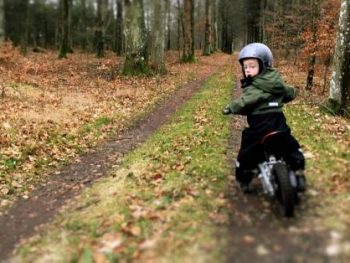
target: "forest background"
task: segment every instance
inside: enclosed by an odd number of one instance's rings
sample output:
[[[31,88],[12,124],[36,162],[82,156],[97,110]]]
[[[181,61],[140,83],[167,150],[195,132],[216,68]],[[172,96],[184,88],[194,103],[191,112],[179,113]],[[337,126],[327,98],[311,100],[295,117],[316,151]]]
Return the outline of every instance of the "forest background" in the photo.
[[[74,86],[79,93],[79,87],[86,87],[87,83],[79,82],[83,78],[98,77],[98,81],[92,85],[111,87],[121,97],[131,96],[125,87],[118,90],[119,85],[131,86],[119,77],[125,75],[165,76],[175,62],[196,62],[196,57],[203,55],[208,56],[219,51],[231,54],[248,42],[264,42],[272,49],[277,62],[281,66],[292,67],[299,70],[288,76],[294,84],[305,91],[305,95],[313,98],[309,103],[322,104],[327,111],[349,116],[349,87],[346,76],[350,71],[334,66],[332,75],[332,65],[349,57],[348,53],[341,57],[340,49],[349,50],[336,44],[337,32],[342,35],[339,15],[340,11],[348,1],[333,0],[329,1],[316,0],[280,1],[240,1],[216,0],[190,1],[114,0],[60,0],[0,0],[0,38],[3,43],[1,49],[1,88],[2,112],[0,169],[1,181],[1,197],[6,199],[19,188],[21,192],[27,193],[29,188],[22,189],[22,182],[18,183],[9,175],[28,166],[42,166],[40,161],[33,157],[36,147],[27,143],[18,142],[19,138],[13,134],[33,134],[37,137],[47,137],[35,131],[40,125],[25,124],[12,121],[15,112],[23,111],[23,102],[8,100],[19,92],[20,85],[27,85],[45,90],[65,92],[62,86]],[[339,76],[343,76],[344,85],[330,85],[336,70],[340,71]],[[153,85],[146,77],[144,86]],[[172,64],[166,66],[166,53]],[[343,61],[342,65],[348,68],[349,63]],[[53,98],[51,103],[59,103]]]
[[[0,181],[1,213],[11,206],[17,197],[27,198],[36,186],[46,180],[43,174],[53,168],[70,161],[108,136],[110,132],[123,129],[142,115],[137,109],[146,112],[164,95],[169,94],[179,86],[195,78],[201,66],[225,58],[224,54],[232,54],[249,42],[264,42],[272,49],[275,59],[275,64],[284,74],[286,82],[300,87],[304,107],[318,107],[333,115],[340,114],[342,118],[317,117],[337,139],[349,132],[349,73],[349,43],[348,38],[349,0],[295,0],[291,1],[255,0],[171,0],[167,1],[143,0],[0,0],[0,37],[2,44],[0,51],[0,72],[1,112],[0,141],[1,145],[0,162]],[[336,182],[336,189],[343,191],[349,182],[338,175],[333,178]],[[349,147],[349,140],[343,140],[343,147]],[[348,157],[347,150],[341,149],[345,153],[344,158]],[[334,80],[340,76],[343,82]],[[231,64],[237,63],[234,56]]]
[[[16,182],[9,175],[27,163],[33,164],[33,147],[25,143],[21,145],[13,134],[33,133],[25,124],[18,133],[11,119],[24,105],[8,99],[20,92],[19,86],[26,85],[52,90],[68,84],[77,87],[85,84],[79,82],[80,77],[77,67],[83,65],[86,78],[92,75],[110,83],[97,85],[114,86],[113,81],[123,85],[123,81],[119,77],[124,75],[166,76],[171,66],[166,65],[166,54],[173,63],[196,62],[196,54],[208,56],[219,51],[231,53],[250,42],[265,42],[273,51],[278,64],[299,69],[288,77],[312,99],[310,103],[322,104],[325,109],[333,113],[349,115],[349,86],[347,81],[349,72],[349,48],[345,47],[349,41],[340,41],[340,36],[345,35],[349,28],[338,23],[346,23],[348,14],[348,1],[333,0],[329,1],[316,0],[280,1],[247,1],[209,0],[201,1],[187,0],[183,1],[121,0],[60,0],[0,0],[0,38],[3,43],[1,49],[1,98],[2,102],[1,151],[1,194],[3,198],[16,191]],[[338,74],[343,80],[343,85],[330,85],[335,82],[331,77]],[[88,62],[82,61],[86,56],[95,57]],[[151,85],[147,78],[144,85]],[[342,7],[344,16],[340,13]],[[339,43],[345,43],[342,47]]]
[[[123,74],[154,73],[165,73],[164,50],[178,50],[181,62],[194,61],[194,51],[200,49],[206,56],[218,50],[231,53],[246,43],[255,42],[263,42],[269,45],[277,58],[283,57],[307,73],[306,90],[313,89],[325,94],[331,88],[330,98],[338,104],[331,108],[337,112],[345,111],[349,102],[348,90],[338,91],[339,87],[329,87],[329,77],[332,58],[345,59],[341,52],[347,52],[344,44],[343,51],[335,47],[340,7],[340,1],[325,1],[319,0],[301,1],[261,1],[251,0],[247,1],[209,0],[197,1],[193,0],[185,1],[176,0],[162,1],[140,0],[127,1],[119,0],[56,0],[16,0],[12,1],[0,0],[0,21],[1,19],[0,38],[20,48],[21,55],[27,54],[29,46],[35,52],[58,49],[60,59],[75,51],[94,52],[97,57],[104,57],[106,51],[114,51],[117,56],[125,56]],[[321,86],[313,81],[316,66],[323,67],[322,71],[317,76],[323,79]],[[345,13],[342,20],[345,28],[339,27],[339,37],[348,30]],[[346,12],[347,1],[342,2]]]

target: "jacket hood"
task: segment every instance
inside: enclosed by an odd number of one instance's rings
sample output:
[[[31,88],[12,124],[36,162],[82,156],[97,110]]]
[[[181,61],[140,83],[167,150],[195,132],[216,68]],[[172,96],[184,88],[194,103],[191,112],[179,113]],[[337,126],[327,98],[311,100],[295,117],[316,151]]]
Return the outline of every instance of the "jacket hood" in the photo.
[[[281,94],[285,93],[285,85],[283,80],[281,76],[275,69],[271,68],[267,68],[263,73],[254,78],[253,79],[252,85],[257,88],[269,93],[274,94]]]

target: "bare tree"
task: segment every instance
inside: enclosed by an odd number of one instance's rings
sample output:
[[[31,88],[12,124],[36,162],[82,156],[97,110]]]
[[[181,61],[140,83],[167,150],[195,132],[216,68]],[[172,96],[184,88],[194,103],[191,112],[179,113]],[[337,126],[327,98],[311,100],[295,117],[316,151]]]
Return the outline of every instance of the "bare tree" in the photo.
[[[350,26],[350,0],[341,0],[341,7],[339,19],[339,30],[337,36],[333,68],[332,74],[332,78],[330,84],[330,101],[333,108],[337,113],[349,115],[350,101]]]

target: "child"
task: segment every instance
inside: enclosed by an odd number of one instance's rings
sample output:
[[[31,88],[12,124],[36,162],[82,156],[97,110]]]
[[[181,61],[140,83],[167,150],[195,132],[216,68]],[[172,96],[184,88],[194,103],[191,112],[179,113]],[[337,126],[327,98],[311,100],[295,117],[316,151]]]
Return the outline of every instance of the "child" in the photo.
[[[282,131],[286,133],[284,157],[286,161],[297,176],[298,187],[298,191],[305,191],[305,178],[303,174],[305,163],[304,157],[299,144],[292,134],[282,110],[283,104],[292,100],[296,97],[297,90],[284,84],[281,76],[272,66],[273,57],[271,51],[266,45],[259,43],[252,43],[244,47],[239,54],[239,61],[242,67],[244,77],[241,81],[243,92],[241,96],[225,107],[223,114],[233,114],[246,115],[249,127],[245,128],[242,133],[241,147],[236,162],[236,179],[244,193],[249,192],[249,184],[253,177],[252,170],[256,168],[258,163],[264,158],[260,143],[263,136],[272,131]]]

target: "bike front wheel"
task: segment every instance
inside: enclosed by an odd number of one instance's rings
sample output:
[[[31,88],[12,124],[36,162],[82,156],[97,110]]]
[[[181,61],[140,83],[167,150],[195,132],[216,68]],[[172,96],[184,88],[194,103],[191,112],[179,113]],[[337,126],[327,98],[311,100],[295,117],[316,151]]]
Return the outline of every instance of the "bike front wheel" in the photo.
[[[287,217],[291,217],[294,215],[295,201],[295,195],[293,187],[290,181],[289,176],[288,170],[286,164],[282,163],[278,163],[273,166],[273,167],[272,171],[275,177],[276,182],[277,186],[276,192],[278,201],[279,201],[282,214]]]

